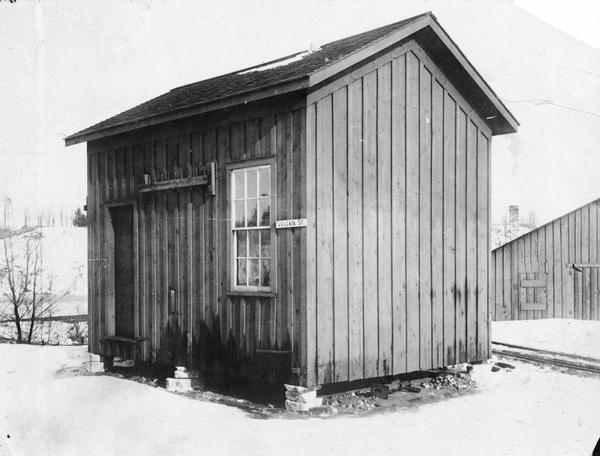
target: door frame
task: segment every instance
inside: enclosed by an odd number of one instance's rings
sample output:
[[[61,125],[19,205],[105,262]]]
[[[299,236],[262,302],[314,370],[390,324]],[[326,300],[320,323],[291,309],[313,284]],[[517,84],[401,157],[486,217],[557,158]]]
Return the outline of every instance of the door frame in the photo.
[[[130,206],[132,209],[133,221],[133,231],[132,235],[133,251],[133,302],[134,338],[140,338],[139,325],[139,309],[138,286],[138,204],[136,199],[124,199],[122,200],[115,200],[104,203],[106,213],[105,218],[106,224],[105,228],[107,248],[105,250],[107,257],[104,262],[107,267],[107,271],[105,275],[106,285],[105,308],[106,328],[106,332],[105,336],[116,336],[115,311],[115,260],[114,253],[115,249],[113,224],[110,208]]]

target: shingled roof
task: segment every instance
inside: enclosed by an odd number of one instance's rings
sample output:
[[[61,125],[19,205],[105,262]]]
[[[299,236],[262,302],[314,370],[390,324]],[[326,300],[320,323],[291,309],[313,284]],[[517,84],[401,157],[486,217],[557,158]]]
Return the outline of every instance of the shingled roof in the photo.
[[[434,15],[429,12],[382,27],[323,45],[318,50],[300,52],[252,67],[179,87],[67,137],[64,142],[69,145],[138,128],[168,120],[164,116],[177,112],[195,114],[191,109],[245,94],[298,81],[306,81],[308,77],[349,57],[383,39],[427,18],[437,24]],[[309,87],[308,83],[300,86],[295,85],[295,89]]]

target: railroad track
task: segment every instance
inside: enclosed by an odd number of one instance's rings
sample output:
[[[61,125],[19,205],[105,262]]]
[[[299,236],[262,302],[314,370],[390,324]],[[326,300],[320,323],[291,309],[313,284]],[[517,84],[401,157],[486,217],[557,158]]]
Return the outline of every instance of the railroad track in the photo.
[[[571,355],[562,353],[505,343],[497,342],[492,342],[492,352],[497,355],[538,363],[588,372],[600,374],[600,359]]]

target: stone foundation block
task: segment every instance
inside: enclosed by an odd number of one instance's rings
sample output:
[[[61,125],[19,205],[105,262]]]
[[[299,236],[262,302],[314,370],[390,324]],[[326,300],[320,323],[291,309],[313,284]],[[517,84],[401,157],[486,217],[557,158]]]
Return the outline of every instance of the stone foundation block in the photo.
[[[101,361],[93,361],[88,363],[88,371],[92,373],[104,373],[105,371],[104,363]]]
[[[166,387],[167,391],[172,392],[189,392],[193,391],[191,379],[187,378],[167,378],[167,382]]]
[[[89,361],[92,362],[100,362],[102,361],[101,356],[97,354],[89,353]]]

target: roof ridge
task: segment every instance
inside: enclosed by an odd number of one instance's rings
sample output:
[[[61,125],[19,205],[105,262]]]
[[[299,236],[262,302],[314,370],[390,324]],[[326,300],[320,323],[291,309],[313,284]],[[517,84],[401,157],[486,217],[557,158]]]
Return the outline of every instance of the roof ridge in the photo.
[[[432,17],[437,23],[437,17],[430,11],[396,22],[382,26],[357,34],[324,44],[322,47],[324,47],[348,40],[354,39],[361,36],[366,35],[389,28],[390,31],[375,39],[369,41],[363,45],[346,54],[342,55],[339,59],[331,61],[319,68],[314,70],[311,74],[315,73],[333,65],[339,61],[357,53],[370,46],[388,37],[395,32],[398,27],[400,26],[404,27],[416,21],[425,17]]]
[[[286,56],[251,66],[226,73],[221,74],[211,77],[179,86],[171,89],[168,93],[187,87],[203,82],[205,82],[231,75],[237,74],[257,68],[268,65],[272,64],[292,58],[298,55],[308,52],[307,50],[302,50]]]
[[[437,20],[436,16],[434,15],[432,11],[428,11],[390,24],[380,26],[366,31],[349,36],[324,44],[323,46],[331,45],[339,42],[356,38],[363,35],[367,35],[387,28],[393,29],[398,27],[400,25],[406,26],[409,23],[417,20],[421,18],[426,16],[430,16]],[[389,34],[386,34],[379,38],[370,42],[375,42],[380,40],[380,39],[384,38]]]
[[[370,34],[381,30],[389,28],[391,31],[378,38],[373,40],[350,53],[345,55],[344,57],[351,55],[370,45],[383,39],[393,32],[394,29],[401,25],[404,26],[425,16],[430,16],[436,19],[435,15],[430,10],[423,13],[389,24],[335,40],[330,42],[324,43],[321,47],[333,45],[345,41]],[[183,88],[191,86],[198,83],[210,81],[215,79],[240,73],[286,60],[307,52],[309,50],[303,50],[272,60],[263,62],[252,66],[221,74],[208,78],[182,85],[171,89],[169,92],[173,92]]]
[[[526,233],[520,235],[492,249],[494,251],[504,247],[535,231],[545,227],[556,222],[572,213],[582,209],[590,205],[600,201],[600,197],[597,197],[592,200],[584,204],[578,206],[573,209],[546,222],[532,229]]]
[[[65,138],[66,145],[99,138],[119,132],[124,132],[159,122],[161,116],[169,117],[169,113],[182,112],[180,116],[191,115],[199,112],[195,107],[229,98],[233,101],[235,96],[256,92],[292,81],[296,84],[286,86],[285,92],[303,89],[310,86],[313,75],[327,68],[335,73],[336,64],[354,56],[361,56],[371,47],[381,50],[394,45],[405,36],[415,34],[430,25],[432,29],[431,33],[440,35],[440,41],[447,35],[431,10],[408,18],[323,44],[315,51],[301,51],[234,71],[181,85],[130,108]],[[500,112],[502,119],[509,123],[503,115],[502,108],[507,111],[504,105],[499,101],[500,111],[490,108],[492,113]],[[461,52],[461,61],[457,64],[473,67]],[[461,51],[449,37],[449,45],[442,41],[442,46],[452,46]],[[490,90],[493,105],[498,97]],[[475,76],[485,82],[475,70]],[[481,84],[477,78],[473,83]],[[400,33],[407,28],[407,34]],[[284,93],[275,89],[276,94]]]

